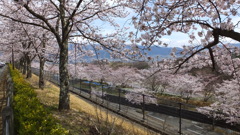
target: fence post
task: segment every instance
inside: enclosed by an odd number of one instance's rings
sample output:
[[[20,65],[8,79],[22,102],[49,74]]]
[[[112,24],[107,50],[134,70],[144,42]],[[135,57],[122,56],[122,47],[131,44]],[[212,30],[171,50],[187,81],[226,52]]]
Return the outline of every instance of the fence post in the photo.
[[[46,80],[48,80],[49,82],[48,73],[47,71],[43,71],[46,73],[44,73],[46,78]]]
[[[103,95],[104,97],[103,92],[103,80],[101,78],[101,93],[102,103],[104,102]]]
[[[142,106],[142,110],[143,118],[143,122],[145,119],[145,96],[146,95],[142,94],[143,99]]]
[[[92,95],[91,90],[91,85],[92,81],[90,81],[89,84],[90,96],[89,98],[91,98],[91,93]]]
[[[60,78],[58,73],[57,76],[57,83],[60,84]]]
[[[214,130],[215,126],[215,120],[213,116],[212,126],[212,130]]]
[[[52,82],[51,74],[49,70],[48,72],[48,77],[50,82]]]
[[[80,80],[80,87],[79,85],[80,92],[79,93],[81,94],[82,82],[81,78]]]
[[[13,118],[13,111],[11,107],[10,106],[6,106],[8,107],[3,108],[2,112],[3,128],[3,134],[6,135],[13,135],[13,120],[12,122]]]
[[[43,71],[45,79],[48,80],[47,75],[45,70]]]
[[[48,79],[48,75],[46,71],[44,70],[45,79],[48,81],[50,81]]]
[[[182,117],[181,113],[182,109],[182,103],[179,103],[179,135],[182,135],[182,129],[181,131],[182,125],[182,119],[181,121]]]
[[[47,72],[48,79],[51,83],[50,72],[50,71]]]
[[[73,88],[74,90],[74,85],[73,87],[74,82],[74,78],[72,76],[71,79],[72,77],[71,82]]]
[[[118,103],[119,101],[118,107],[118,111],[122,110],[121,109],[121,105],[120,102],[121,104],[121,99],[120,95],[121,93],[121,89],[119,87],[118,92],[118,101],[119,99]]]
[[[214,115],[215,115],[213,110],[212,124],[212,130],[214,130],[215,126],[215,120]]]
[[[72,77],[72,85],[73,89],[75,89],[75,85],[76,79],[75,77]]]

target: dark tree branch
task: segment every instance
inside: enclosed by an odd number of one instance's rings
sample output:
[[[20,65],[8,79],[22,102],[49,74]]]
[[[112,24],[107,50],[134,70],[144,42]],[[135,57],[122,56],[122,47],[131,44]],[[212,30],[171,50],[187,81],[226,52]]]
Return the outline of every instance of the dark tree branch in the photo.
[[[209,0],[210,3],[212,4],[216,11],[218,15],[219,23],[221,23],[221,17],[219,12],[216,6],[212,1],[213,0]]]
[[[51,4],[53,4],[55,8],[59,11],[60,11],[60,10],[56,4],[51,0],[50,0]]]
[[[211,47],[212,47],[218,44],[219,42],[219,34],[217,30],[213,30],[213,34],[212,34],[214,38],[214,41],[213,41],[207,45],[200,49],[196,51],[189,56],[182,62],[177,66],[175,67],[177,68],[175,72],[176,74],[178,71],[182,66],[184,64],[191,58],[198,53],[206,49],[209,49],[210,54],[212,62],[213,62],[213,68],[215,68],[214,62],[215,64],[214,58],[212,58],[213,56],[211,49]]]
[[[208,48],[210,56],[212,63],[212,70],[214,71],[216,69],[215,65],[215,61],[212,48]]]
[[[88,36],[80,29],[76,26],[75,26],[80,33],[81,33],[82,37],[97,43],[99,44],[108,50],[113,51],[111,52],[115,52],[121,55],[122,55],[121,51],[115,49],[111,49],[113,48],[107,46],[100,41],[100,40],[93,38],[92,38]],[[125,55],[124,57],[125,57],[134,61],[133,59]]]
[[[39,24],[30,22],[23,21],[19,19],[14,18],[6,15],[0,14],[1,17],[2,15],[2,17],[10,19],[15,22],[19,22],[25,24],[31,25],[35,26],[40,27],[49,31],[51,30],[49,28]]]
[[[31,9],[30,8],[27,4],[25,4],[23,5],[26,10],[31,14],[40,20],[41,20],[47,25],[49,29],[47,30],[50,30],[55,36],[58,42],[61,42],[62,41],[60,37],[56,31],[48,21],[45,17],[39,14],[38,14]]]
[[[71,26],[70,25],[70,23],[73,19],[73,18],[75,15],[83,0],[79,0],[71,15],[70,15],[66,21],[65,23],[65,19],[63,18],[65,18],[65,14],[63,14],[64,16],[61,16],[62,22],[62,28],[63,30],[62,31],[66,34],[62,34],[63,38],[62,40],[64,41],[62,41],[63,43],[66,38],[67,40],[67,36],[68,37],[72,27],[73,27],[73,22]],[[65,11],[61,11],[62,10],[66,9],[65,8],[63,5],[62,9],[59,10],[62,12],[63,12]],[[69,30],[69,25],[70,27],[70,28]]]
[[[240,42],[240,33],[237,32],[233,30],[226,30],[218,28],[214,30],[218,32],[216,33],[219,33],[220,36],[228,37]]]
[[[71,15],[69,17],[67,21],[67,25],[65,26],[68,26],[70,22],[70,20],[72,20],[75,15],[83,0],[79,0]]]

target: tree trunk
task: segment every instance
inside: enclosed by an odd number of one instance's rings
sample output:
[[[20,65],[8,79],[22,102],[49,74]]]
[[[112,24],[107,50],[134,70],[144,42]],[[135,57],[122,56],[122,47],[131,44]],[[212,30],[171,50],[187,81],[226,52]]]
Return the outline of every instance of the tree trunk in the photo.
[[[22,56],[19,61],[19,69],[23,74],[23,66],[25,65],[23,63],[24,61]]]
[[[41,50],[42,54],[38,54],[39,59],[40,61],[39,76],[39,88],[43,90],[45,85],[44,77],[44,75],[45,77],[44,72],[45,58],[43,54],[45,54],[46,44],[47,39],[46,41],[46,35],[44,34],[42,34],[41,46],[42,48]],[[38,52],[38,50],[36,47],[36,51]]]
[[[45,61],[44,57],[41,56],[39,59],[40,59],[40,63],[39,76],[39,88],[43,90],[45,85],[44,78],[44,67]]]
[[[59,108],[58,106],[59,111],[65,110],[69,110],[70,109],[69,100],[69,78],[67,66],[68,66],[68,40],[64,40],[66,41],[61,45],[60,46],[60,61],[59,66],[60,82],[60,89],[59,104]]]
[[[29,56],[28,55],[26,60],[27,62],[26,61],[27,67],[27,74],[26,78],[31,78],[32,76],[31,64],[31,60]]]
[[[27,71],[26,56],[25,58],[24,56],[23,63],[23,74],[25,75]]]

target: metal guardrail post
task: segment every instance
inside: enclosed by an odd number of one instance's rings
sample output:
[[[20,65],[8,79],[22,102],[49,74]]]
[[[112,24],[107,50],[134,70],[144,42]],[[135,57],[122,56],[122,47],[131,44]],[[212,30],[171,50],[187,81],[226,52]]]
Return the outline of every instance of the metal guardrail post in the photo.
[[[101,93],[102,103],[104,102],[103,95],[104,97],[103,92],[103,80],[101,78]]]
[[[92,79],[89,83],[90,96],[89,98],[91,98],[92,93],[91,89]]]
[[[10,125],[9,121],[10,117],[8,117],[7,116],[6,121],[5,125],[6,123],[5,131],[5,135],[10,135],[10,131],[9,127],[10,129],[9,123]]]
[[[143,100],[142,105],[142,109],[143,121],[145,120],[145,96],[146,95],[142,94]]]
[[[182,135],[182,118],[181,114],[182,108],[182,103],[179,103],[179,135]]]
[[[46,80],[48,80],[49,82],[48,73],[47,71],[43,71],[46,73],[44,73],[46,78]]]
[[[10,127],[14,125],[11,124],[12,114],[13,116],[13,111],[11,107],[9,106],[8,106],[4,108],[2,112],[3,124],[3,129],[4,127],[3,131],[3,135],[13,135],[13,127]]]
[[[74,84],[75,80],[72,76],[71,83],[73,88],[74,88]]]
[[[121,89],[118,89],[118,111],[122,110],[121,109]]]
[[[215,128],[215,122],[214,113],[213,111],[212,123],[212,130],[216,129]]]
[[[57,75],[57,82],[59,83],[60,82],[59,75],[58,73]]]
[[[82,80],[80,79],[79,85],[80,83],[79,90],[79,94],[81,95],[82,84]]]
[[[12,107],[13,93],[13,83],[11,78],[8,78],[7,83],[6,98],[7,98],[6,101],[6,107],[4,107],[1,114],[2,114],[2,127],[3,125],[2,131],[3,135],[14,135],[14,128],[13,111]]]

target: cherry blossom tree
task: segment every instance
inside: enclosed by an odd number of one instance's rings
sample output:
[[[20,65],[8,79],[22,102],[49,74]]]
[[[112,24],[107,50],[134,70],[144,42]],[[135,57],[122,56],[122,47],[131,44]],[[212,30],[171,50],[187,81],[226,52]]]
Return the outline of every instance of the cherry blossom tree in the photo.
[[[133,36],[133,41],[149,47],[154,44],[163,45],[168,45],[160,40],[165,36],[171,36],[174,32],[184,33],[189,35],[189,44],[199,44],[196,46],[184,46],[184,50],[182,53],[184,57],[175,61],[174,63],[176,71],[183,73],[191,70],[195,68],[200,69],[211,66],[216,72],[233,78],[230,82],[226,83],[225,81],[221,84],[222,88],[218,87],[216,90],[216,101],[212,106],[212,110],[215,110],[213,106],[218,106],[221,112],[237,112],[235,111],[230,111],[234,108],[234,104],[238,104],[238,102],[231,103],[231,100],[226,92],[231,90],[230,94],[236,92],[235,88],[227,89],[226,88],[230,83],[240,85],[234,81],[239,82],[239,74],[238,59],[233,57],[239,55],[239,48],[235,47],[231,47],[225,44],[225,39],[229,38],[238,42],[240,41],[238,29],[239,19],[239,10],[240,2],[236,0],[194,0],[181,1],[171,0],[158,0],[154,1],[150,0],[136,0],[134,5],[136,10],[137,16],[133,17],[133,24],[138,30],[137,36]],[[229,105],[232,108],[223,108]],[[219,95],[219,91],[224,91],[223,93]],[[239,88],[238,91],[235,95],[239,95]],[[237,116],[237,113],[231,114]],[[239,101],[239,97],[237,97]],[[228,100],[230,101],[223,101]]]
[[[186,74],[176,74],[178,75],[173,75],[169,81],[170,81],[169,84],[168,91],[172,92],[177,95],[179,95],[186,100],[186,103],[188,103],[189,99],[194,95],[195,95],[199,94],[200,90],[201,92],[203,88],[203,84],[201,83],[199,78]]]
[[[206,114],[218,119],[223,119],[230,123],[234,124],[239,123],[239,119],[238,107],[236,107],[239,103],[239,96],[240,92],[238,88],[240,86],[239,83],[239,60],[240,62],[239,55],[239,48],[237,47],[226,44],[222,44],[222,46],[215,46],[213,51],[213,55],[215,58],[215,62],[216,70],[213,72],[208,70],[209,73],[203,74],[203,70],[210,69],[211,63],[211,57],[208,52],[204,51],[195,55],[184,64],[178,71],[183,74],[188,72],[192,73],[195,69],[201,71],[200,74],[196,74],[203,86],[203,91],[200,91],[201,94],[202,92],[205,100],[213,97],[213,103],[209,106],[204,107],[197,109],[202,113]],[[193,85],[198,86],[194,82]],[[174,64],[178,64],[177,62]],[[178,79],[181,80],[183,79]]]
[[[240,113],[239,115],[240,110],[239,105],[240,105],[239,98],[240,100],[239,93],[239,81],[235,79],[231,80],[227,80],[222,83],[215,86],[216,100],[216,102],[215,102],[208,107],[206,107],[198,108],[199,111],[203,113],[219,119],[223,119],[227,121],[229,123],[235,124],[239,124],[240,122]]]
[[[120,57],[125,52],[132,52],[127,50],[123,47],[125,40],[119,40],[123,36],[117,33],[123,31],[119,29],[118,31],[104,35],[100,31],[100,27],[93,25],[88,25],[92,23],[99,24],[93,21],[107,22],[112,25],[113,28],[117,28],[119,26],[114,21],[114,17],[124,17],[128,14],[125,9],[125,7],[130,2],[115,0],[117,1],[94,0],[89,1],[77,0],[72,0],[68,1],[66,0],[52,1],[54,0],[46,1],[47,0],[34,1],[18,0],[14,3],[7,0],[5,0],[0,3],[2,9],[0,15],[8,19],[22,23],[35,26],[40,27],[52,33],[57,41],[60,51],[59,63],[60,81],[60,91],[59,106],[59,110],[67,110],[70,108],[69,103],[69,77],[67,68],[68,58],[68,44],[71,38],[76,37],[80,39],[79,44],[98,43],[106,49],[118,52],[113,55]]]
[[[239,42],[240,40],[239,36],[240,34],[237,30],[239,22],[238,18],[239,14],[238,15],[240,5],[239,1],[235,0],[225,1],[227,0],[189,0],[185,1],[167,0],[158,0],[154,1],[150,0],[134,0],[134,5],[130,5],[134,7],[137,14],[136,16],[132,18],[134,26],[138,29],[139,36],[133,36],[134,40],[133,41],[145,46],[150,46],[154,44],[163,45],[167,45],[160,39],[165,36],[169,36],[176,32],[180,33],[184,33],[189,35],[189,43],[194,44],[196,40],[199,46],[191,47],[186,47],[188,54],[185,59],[180,62],[177,66],[177,71],[191,58],[201,51],[207,50],[210,55],[211,64],[214,70],[216,68],[214,54],[213,56],[214,47],[226,38],[230,38]]]
[[[23,73],[26,74],[26,77],[29,78],[31,77],[31,63],[34,58],[35,58],[36,54],[33,48],[33,40],[32,40],[34,33],[33,33],[30,35],[26,30],[25,26],[24,26],[20,23],[8,20],[4,20],[3,22],[2,20],[2,24],[5,28],[4,29],[4,34],[0,37],[7,39],[2,41],[2,44],[4,44],[8,47],[10,47],[13,49],[9,50],[12,51],[12,55],[12,59],[14,59],[14,55],[13,54],[18,53],[20,53],[21,56],[15,60],[17,60],[20,59],[21,63],[24,67]],[[13,61],[12,63],[14,68],[14,60],[12,60]],[[6,52],[9,52],[9,51],[7,51],[5,48]],[[12,34],[7,34],[10,33]]]
[[[169,79],[170,79],[172,75],[166,72],[167,71],[163,72],[165,71],[159,72],[155,72],[160,69],[154,66],[150,67],[152,68],[141,70],[139,71],[144,78],[142,83],[141,87],[143,87],[153,92],[163,94],[165,92],[166,88],[169,84]]]
[[[22,24],[20,24],[22,28],[21,31],[22,29],[22,35],[25,35],[25,40],[22,40],[21,42],[23,50],[22,51],[24,56],[23,61],[25,61],[26,71],[27,69],[27,74],[26,78],[30,78],[32,77],[31,64],[33,60],[36,56],[36,53],[34,48],[35,44],[35,42],[34,38],[36,33],[31,33],[30,35],[30,31],[32,30],[27,31],[24,25]]]
[[[21,46],[19,41],[17,37],[20,35],[17,31],[18,30],[17,27],[14,29],[13,30],[13,26],[15,26],[15,23],[10,21],[5,21],[7,20],[3,21],[2,20],[2,24],[0,29],[2,34],[0,35],[1,37],[1,42],[0,40],[1,45],[0,48],[2,52],[2,56],[3,61],[10,62],[13,64],[13,68],[15,66],[14,63],[14,61],[20,60],[18,59],[22,57],[22,54],[20,52]]]
[[[124,67],[119,67],[119,68],[115,70],[110,70],[112,71],[108,77],[107,75],[107,83],[108,81],[111,85],[115,86],[124,87],[139,87],[139,83],[140,85],[143,78],[140,74],[136,72],[137,70],[138,69],[128,67],[126,66],[122,66]]]
[[[135,104],[140,104],[144,102],[144,104],[157,104],[157,98],[155,98],[151,92],[148,92],[150,91],[144,88],[135,88],[134,90],[130,91],[125,94],[125,98],[129,101]]]
[[[41,32],[38,32],[31,38],[34,42],[34,48],[39,61],[39,87],[40,89],[44,89],[45,84],[44,77],[44,66],[46,61],[51,62],[56,62],[56,58],[58,59],[58,57],[57,57],[59,49],[58,50],[57,44],[52,35],[52,34],[47,31],[42,30]],[[40,31],[42,29],[38,28],[39,30]],[[37,29],[36,27],[35,29]]]

